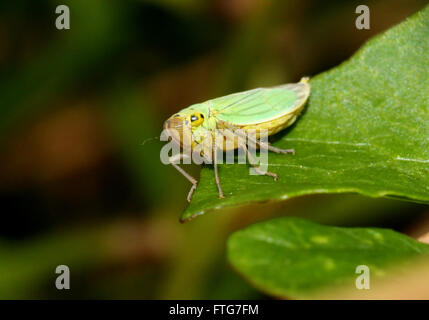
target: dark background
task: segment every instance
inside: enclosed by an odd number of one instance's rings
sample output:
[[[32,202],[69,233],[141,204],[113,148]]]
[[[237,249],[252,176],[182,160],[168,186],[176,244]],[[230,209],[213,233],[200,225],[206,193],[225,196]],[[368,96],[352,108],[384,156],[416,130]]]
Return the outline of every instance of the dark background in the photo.
[[[160,164],[159,155],[162,144],[158,139],[164,119],[190,104],[236,91],[297,81],[304,75],[312,76],[336,66],[349,57],[369,38],[400,22],[427,4],[424,0],[335,1],[297,0],[282,1],[254,0],[120,0],[27,1],[17,0],[0,3],[0,197],[1,211],[0,234],[0,298],[43,298],[230,299],[265,298],[232,271],[225,260],[225,240],[230,233],[253,222],[283,215],[302,216],[319,222],[340,225],[373,225],[393,228],[416,237],[428,228],[427,207],[411,203],[349,195],[306,196],[279,203],[261,204],[214,212],[183,225],[177,222],[186,204],[186,195],[190,185],[174,168]],[[71,273],[71,290],[58,291],[55,287],[55,267],[62,264],[69,266]],[[71,30],[55,29],[55,7],[64,3],[70,7]],[[357,30],[355,8],[361,4],[369,5],[371,12],[371,30]]]

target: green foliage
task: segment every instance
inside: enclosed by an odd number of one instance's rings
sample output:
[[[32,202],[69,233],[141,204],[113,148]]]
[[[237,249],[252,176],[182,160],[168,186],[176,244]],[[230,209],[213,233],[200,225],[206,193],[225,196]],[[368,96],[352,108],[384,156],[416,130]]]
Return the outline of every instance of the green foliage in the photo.
[[[233,267],[254,285],[265,292],[277,296],[295,298],[308,298],[317,295],[319,290],[326,287],[343,286],[351,289],[355,288],[356,268],[359,264],[369,266],[371,278],[371,286],[375,287],[373,277],[380,277],[389,275],[389,266],[402,261],[425,254],[429,254],[429,246],[390,230],[374,228],[344,228],[324,226],[295,218],[279,218],[264,222],[255,224],[232,234],[228,241],[228,258]]]
[[[279,181],[273,182],[271,178],[264,176],[250,176],[246,165],[221,165],[220,176],[226,199],[218,199],[212,168],[202,168],[199,186],[190,205],[183,214],[182,220],[187,220],[212,209],[259,201],[279,200],[306,194],[355,192],[373,197],[387,196],[404,198],[418,202],[429,202],[429,100],[429,6],[408,20],[370,41],[348,61],[336,68],[311,79],[312,92],[306,109],[295,125],[284,133],[274,145],[283,148],[295,148],[296,156],[269,154],[269,170],[279,174]]]

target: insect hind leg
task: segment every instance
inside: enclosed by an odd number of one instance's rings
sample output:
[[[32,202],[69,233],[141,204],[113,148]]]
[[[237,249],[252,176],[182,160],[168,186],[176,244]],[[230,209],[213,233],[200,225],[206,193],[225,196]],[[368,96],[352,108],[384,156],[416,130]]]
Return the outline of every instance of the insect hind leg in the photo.
[[[295,150],[293,149],[282,149],[275,147],[274,147],[268,143],[261,143],[259,144],[261,148],[268,149],[268,150],[278,154],[290,154],[295,155]]]
[[[264,171],[259,168],[256,163],[256,159],[253,156],[249,151],[245,144],[241,144],[240,147],[243,148],[249,160],[249,162],[257,173],[261,175],[265,175],[273,177],[273,178],[276,182],[278,179],[278,175],[274,173],[268,171]]]
[[[263,142],[259,141],[251,136],[252,135],[243,136],[242,134],[238,133],[238,137],[239,136],[244,139],[247,137],[247,139],[260,146],[260,148],[268,150],[278,154],[290,154],[295,155],[295,150],[293,149],[283,149],[275,147],[271,145],[267,142]]]

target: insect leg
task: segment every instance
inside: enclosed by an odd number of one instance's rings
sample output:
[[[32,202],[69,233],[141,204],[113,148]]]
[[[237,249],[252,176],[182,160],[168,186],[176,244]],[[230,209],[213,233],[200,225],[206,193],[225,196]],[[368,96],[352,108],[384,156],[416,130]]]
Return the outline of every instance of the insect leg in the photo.
[[[195,178],[194,178],[178,165],[175,163],[173,162],[175,161],[177,157],[175,156],[171,158],[170,159],[170,164],[175,168],[186,178],[192,183],[192,186],[189,192],[187,197],[187,201],[190,202],[192,198],[194,192],[197,186],[198,182]],[[179,154],[178,157],[179,159],[184,157],[184,155],[183,154]]]
[[[216,151],[216,146],[213,151],[214,169],[215,175],[215,179],[218,189],[219,197],[220,199],[224,198],[224,196],[220,183],[220,181],[218,173],[218,163]]]
[[[238,145],[244,150],[251,165],[252,165],[256,172],[262,175],[267,175],[273,177],[274,180],[278,180],[278,176],[275,173],[262,171],[256,164],[256,160],[248,150],[246,146],[246,137],[241,134],[237,132],[239,131],[233,132],[227,129],[223,131],[225,135],[226,136],[231,139],[237,138]],[[261,145],[260,141],[253,139],[249,136],[249,137],[252,141]]]
[[[272,146],[268,143],[261,142],[254,138],[249,135],[247,135],[248,140],[258,144],[261,148],[270,150],[271,151],[278,154],[287,154],[289,153],[295,155],[295,150],[293,149],[282,149]],[[240,134],[238,135],[245,139],[245,136],[243,136]]]
[[[225,197],[222,190],[220,183],[220,180],[218,172],[218,151],[219,151],[223,152],[224,140],[224,134],[220,131],[215,129],[214,134],[214,138],[215,139],[211,140],[212,144],[210,147],[212,148],[212,153],[211,151],[213,162],[215,175],[215,179],[218,190],[220,200],[221,199]]]
[[[240,146],[244,149],[249,160],[249,162],[253,167],[258,174],[263,175],[271,176],[276,182],[278,179],[278,178],[277,174],[267,171],[263,171],[258,167],[256,163],[256,159],[251,154],[244,143],[243,142]]]
[[[259,144],[261,148],[267,149],[275,153],[280,154],[286,154],[291,153],[289,154],[295,155],[295,150],[293,149],[282,149],[275,147],[274,147],[269,144],[261,143]]]

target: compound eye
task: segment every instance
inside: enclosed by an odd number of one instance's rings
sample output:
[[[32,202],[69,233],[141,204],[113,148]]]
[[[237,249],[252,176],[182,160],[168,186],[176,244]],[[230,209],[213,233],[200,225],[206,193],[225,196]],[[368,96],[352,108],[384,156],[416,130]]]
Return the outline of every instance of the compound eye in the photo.
[[[201,124],[204,120],[204,116],[200,113],[198,114],[192,114],[190,118],[191,124],[193,126],[197,126]]]

